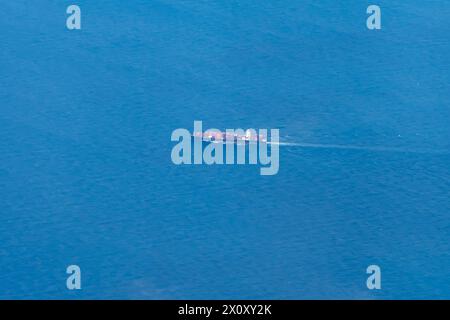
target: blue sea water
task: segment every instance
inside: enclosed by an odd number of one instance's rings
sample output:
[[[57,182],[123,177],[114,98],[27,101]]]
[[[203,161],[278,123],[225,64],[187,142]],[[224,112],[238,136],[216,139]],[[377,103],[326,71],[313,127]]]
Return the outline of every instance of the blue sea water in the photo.
[[[365,299],[450,298],[450,23],[449,1],[375,1],[382,9],[382,31],[369,31],[366,27],[366,7],[374,1],[291,0],[275,1],[240,0],[214,1],[135,0],[125,1],[32,1],[1,1],[0,15],[0,298],[117,299],[248,299],[331,299],[338,298]],[[175,166],[171,160],[171,132],[177,128],[192,129],[194,120],[202,120],[206,128],[279,128],[282,141],[346,146],[350,148],[308,148],[287,145],[280,148],[280,170],[276,176],[260,176],[258,166]],[[66,7],[74,2],[82,8],[82,30],[66,30]],[[66,289],[66,266],[78,264],[82,271],[82,291]],[[368,290],[366,268],[373,263],[382,269],[382,290]]]

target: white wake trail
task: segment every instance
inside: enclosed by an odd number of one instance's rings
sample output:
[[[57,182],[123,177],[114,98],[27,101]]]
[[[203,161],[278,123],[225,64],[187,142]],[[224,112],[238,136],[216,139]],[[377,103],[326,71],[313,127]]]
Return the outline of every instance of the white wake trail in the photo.
[[[450,150],[428,149],[412,149],[404,148],[386,147],[378,146],[376,147],[364,146],[348,145],[330,144],[304,143],[288,142],[276,142],[278,143],[270,142],[266,142],[269,144],[276,144],[282,146],[291,146],[304,148],[323,149],[330,149],[353,150],[367,151],[378,152],[383,152],[406,153],[410,153],[433,154],[450,154]]]

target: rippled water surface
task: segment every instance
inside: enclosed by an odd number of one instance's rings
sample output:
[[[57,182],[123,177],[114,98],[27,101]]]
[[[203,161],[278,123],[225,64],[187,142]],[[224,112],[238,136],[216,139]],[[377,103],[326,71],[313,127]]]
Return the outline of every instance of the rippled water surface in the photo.
[[[13,1],[1,3],[0,19],[0,298],[136,298],[140,299],[267,298],[450,298],[450,152],[450,39],[450,7],[447,1],[376,1],[382,8],[382,31],[369,31],[365,26],[367,1],[183,1],[158,0],[102,1],[76,1],[82,11],[82,31],[67,31],[64,1]],[[192,130],[193,120],[202,120],[206,128],[279,128],[282,141],[300,144],[280,146],[280,170],[276,176],[260,176],[258,166],[175,166],[171,161],[171,131],[179,127]],[[67,291],[65,268],[72,263],[82,267],[82,291]],[[369,291],[366,286],[366,267],[374,263],[382,268],[382,291]]]

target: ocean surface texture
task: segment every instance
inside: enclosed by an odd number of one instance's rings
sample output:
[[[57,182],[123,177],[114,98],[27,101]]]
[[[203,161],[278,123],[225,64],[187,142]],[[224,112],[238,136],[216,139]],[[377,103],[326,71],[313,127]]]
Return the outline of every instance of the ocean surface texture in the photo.
[[[303,0],[262,1],[258,0],[150,0],[108,1],[14,0],[0,3],[0,299],[119,299],[307,299],[363,299],[450,298],[450,1],[388,0],[367,1]],[[178,127],[192,130],[194,120],[202,120],[205,128],[279,128],[282,141],[299,145],[281,145],[279,174],[261,177],[258,165],[173,165],[171,132]],[[66,29],[66,8],[72,3],[81,7],[82,30]],[[66,267],[75,264],[81,266],[82,290],[66,289]],[[366,7],[377,3],[382,9],[382,30],[368,30]],[[368,290],[366,268],[373,263],[381,267],[382,290]]]

